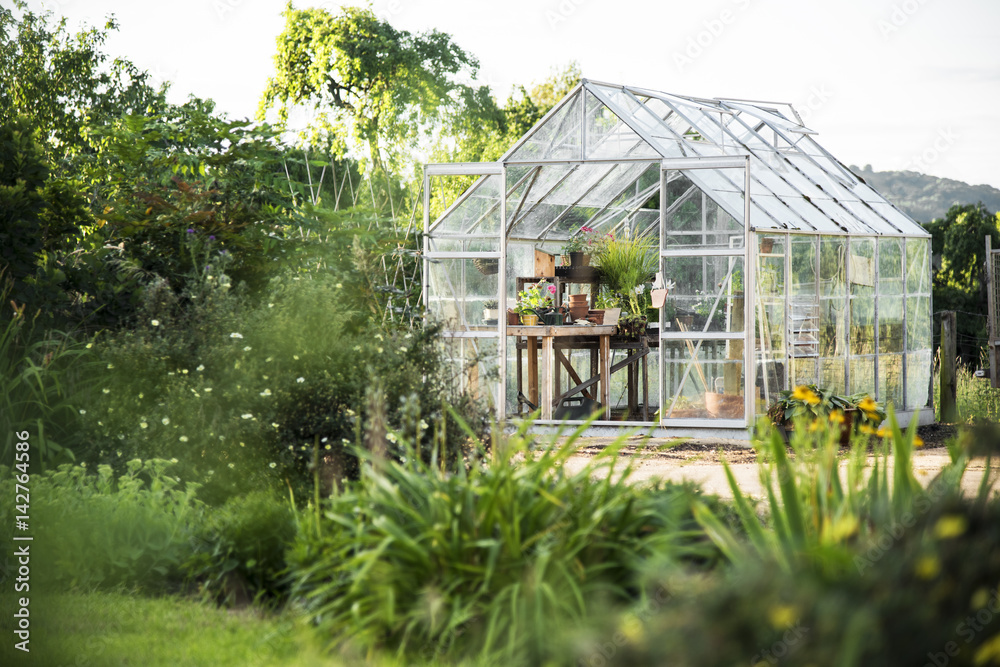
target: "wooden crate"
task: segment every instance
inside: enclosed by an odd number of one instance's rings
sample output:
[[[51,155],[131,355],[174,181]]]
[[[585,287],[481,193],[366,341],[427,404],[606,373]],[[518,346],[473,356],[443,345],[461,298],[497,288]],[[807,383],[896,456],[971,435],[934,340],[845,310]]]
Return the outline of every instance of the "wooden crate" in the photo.
[[[535,249],[534,254],[535,277],[555,277],[555,256],[546,252]]]

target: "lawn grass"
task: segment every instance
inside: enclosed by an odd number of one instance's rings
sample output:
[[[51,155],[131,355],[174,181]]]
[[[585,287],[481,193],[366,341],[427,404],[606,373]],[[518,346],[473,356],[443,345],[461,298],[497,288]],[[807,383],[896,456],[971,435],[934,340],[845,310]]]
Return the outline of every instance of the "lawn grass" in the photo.
[[[83,666],[112,666],[125,665],[147,667],[205,666],[222,667],[229,665],[244,667],[335,665],[338,661],[322,654],[319,643],[309,629],[296,624],[290,614],[270,615],[253,610],[231,611],[176,597],[151,598],[129,593],[69,593],[49,596],[31,595],[31,622],[30,655],[15,649],[11,623],[14,601],[6,590],[0,601],[2,610],[0,664],[8,665]]]

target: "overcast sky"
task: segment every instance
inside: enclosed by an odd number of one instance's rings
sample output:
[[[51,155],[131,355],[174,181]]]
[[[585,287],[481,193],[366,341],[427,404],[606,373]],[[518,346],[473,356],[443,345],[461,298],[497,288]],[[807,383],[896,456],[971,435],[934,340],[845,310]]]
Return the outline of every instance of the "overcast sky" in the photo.
[[[818,141],[846,164],[871,164],[875,170],[907,169],[1000,188],[1000,3],[996,0],[844,0],[817,2],[810,0],[646,0],[506,0],[502,2],[435,0],[376,0],[371,8],[398,28],[416,32],[437,29],[451,34],[457,43],[480,59],[480,78],[503,101],[514,85],[535,83],[572,60],[580,62],[585,78],[691,95],[791,102],[819,134]],[[273,64],[275,37],[282,31],[285,0],[173,0],[169,3],[127,0],[29,0],[33,10],[44,6],[70,19],[71,26],[100,25],[108,14],[115,13],[121,28],[106,44],[110,54],[125,56],[160,79],[172,81],[172,99],[182,102],[189,93],[211,98],[232,117],[252,116]],[[336,10],[342,3],[322,0],[295,4]]]

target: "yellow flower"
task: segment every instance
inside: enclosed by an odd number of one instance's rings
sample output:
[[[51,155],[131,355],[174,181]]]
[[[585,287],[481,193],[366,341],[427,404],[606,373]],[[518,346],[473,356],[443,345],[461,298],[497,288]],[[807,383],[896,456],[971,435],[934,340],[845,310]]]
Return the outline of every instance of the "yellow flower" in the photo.
[[[792,398],[803,401],[811,405],[815,405],[819,404],[821,399],[808,386],[800,385],[795,387],[792,394]]]
[[[870,396],[866,396],[863,400],[858,403],[858,408],[865,412],[868,418],[874,420],[878,420],[879,416],[877,412],[877,404]]]
[[[890,432],[886,428],[882,427],[877,430],[875,434],[879,437],[881,438],[885,438],[889,436]]]
[[[820,424],[819,420],[814,420],[810,423],[808,431],[813,432],[814,432],[818,430],[820,426]]]
[[[965,517],[958,515],[948,515],[940,518],[936,523],[934,527],[934,536],[941,539],[946,539],[960,536],[966,531],[967,525]]]
[[[915,571],[918,577],[926,580],[933,579],[940,571],[941,563],[935,556],[923,556],[916,562]]]
[[[917,448],[923,447],[925,443],[919,435],[914,435],[913,444],[914,447]]]
[[[839,410],[833,410],[829,415],[829,421],[835,424],[839,424],[843,423],[845,418],[843,412]]]
[[[860,432],[865,433],[863,434],[871,435],[875,433],[875,431],[870,425],[866,424],[862,424],[859,428]]]
[[[794,624],[800,614],[800,610],[796,607],[791,605],[777,605],[768,609],[768,619],[773,627],[777,629],[786,628]]]

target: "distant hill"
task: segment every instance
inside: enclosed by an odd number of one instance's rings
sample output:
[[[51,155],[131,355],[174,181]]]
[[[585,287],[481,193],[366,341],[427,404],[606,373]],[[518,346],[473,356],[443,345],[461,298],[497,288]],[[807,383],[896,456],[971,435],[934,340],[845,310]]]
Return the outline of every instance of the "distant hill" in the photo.
[[[952,179],[940,178],[911,171],[873,171],[870,164],[862,168],[851,164],[850,169],[872,187],[918,222],[925,223],[937,218],[942,218],[952,204],[974,204],[981,201],[990,212],[1000,211],[1000,189],[985,184],[973,185]]]

